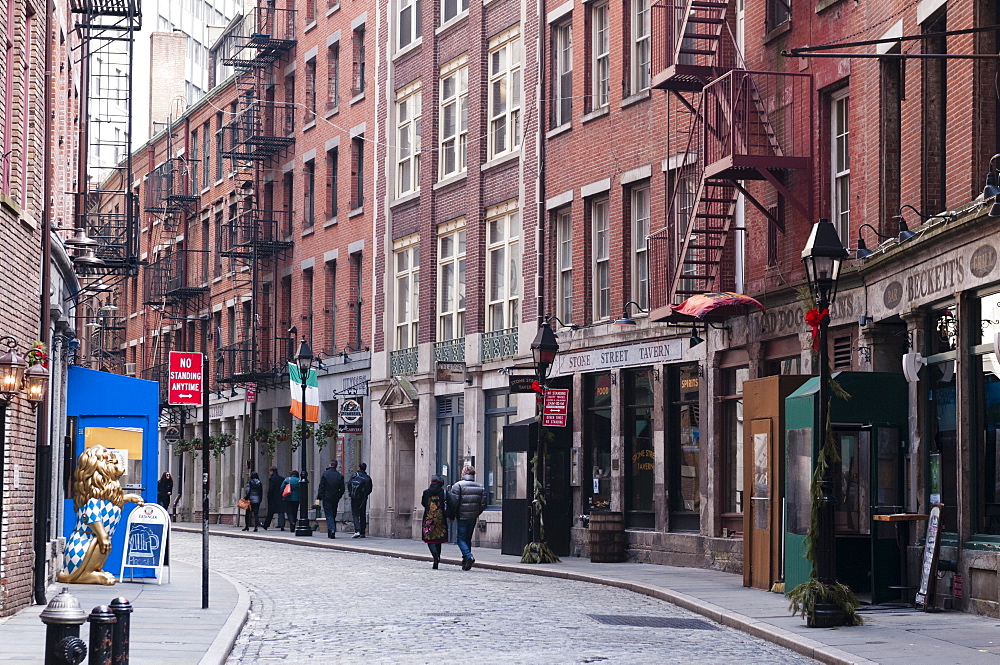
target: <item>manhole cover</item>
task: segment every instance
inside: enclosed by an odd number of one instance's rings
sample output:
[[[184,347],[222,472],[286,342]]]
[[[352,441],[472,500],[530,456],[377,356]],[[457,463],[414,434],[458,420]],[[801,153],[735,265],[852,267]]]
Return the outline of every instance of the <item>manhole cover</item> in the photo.
[[[608,615],[588,614],[590,618],[607,625],[644,627],[701,630],[719,630],[718,626],[710,622],[700,619],[696,619],[650,616],[626,615]]]

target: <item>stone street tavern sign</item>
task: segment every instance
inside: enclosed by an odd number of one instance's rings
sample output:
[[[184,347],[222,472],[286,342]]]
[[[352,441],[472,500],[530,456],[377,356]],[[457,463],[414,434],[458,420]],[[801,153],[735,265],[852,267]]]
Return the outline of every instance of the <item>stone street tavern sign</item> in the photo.
[[[622,367],[648,365],[682,360],[683,348],[683,340],[673,339],[654,342],[649,342],[632,345],[594,349],[557,355],[553,375],[565,375],[603,370]]]

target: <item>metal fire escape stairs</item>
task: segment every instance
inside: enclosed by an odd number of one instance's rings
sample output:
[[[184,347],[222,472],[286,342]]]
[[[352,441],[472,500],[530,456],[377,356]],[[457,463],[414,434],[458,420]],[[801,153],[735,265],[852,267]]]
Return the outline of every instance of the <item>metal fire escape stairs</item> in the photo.
[[[223,63],[234,68],[238,98],[235,114],[228,118],[223,135],[223,157],[229,160],[236,184],[236,201],[229,208],[221,229],[220,253],[227,260],[233,311],[226,322],[228,343],[216,348],[216,382],[232,385],[254,381],[260,390],[277,385],[284,371],[289,339],[278,334],[274,313],[276,292],[273,281],[283,259],[291,248],[291,210],[275,210],[273,186],[264,176],[274,169],[275,162],[294,142],[294,100],[276,100],[281,65],[296,45],[296,13],[290,0],[286,9],[269,3],[253,7],[244,18],[242,27],[228,36],[231,42]],[[269,286],[263,279],[266,275],[272,280]]]
[[[669,0],[654,5],[654,68],[651,87],[667,90],[680,102],[689,131],[684,150],[676,155],[664,227],[650,234],[652,320],[666,320],[673,311],[669,307],[696,293],[734,289],[735,284],[734,223],[740,194],[783,231],[783,217],[760,200],[760,188],[749,188],[747,181],[765,181],[801,214],[811,219],[811,200],[799,200],[784,183],[790,171],[811,169],[810,115],[802,116],[802,107],[811,107],[811,77],[806,74],[748,71],[734,38],[735,14],[733,3],[713,0]]]

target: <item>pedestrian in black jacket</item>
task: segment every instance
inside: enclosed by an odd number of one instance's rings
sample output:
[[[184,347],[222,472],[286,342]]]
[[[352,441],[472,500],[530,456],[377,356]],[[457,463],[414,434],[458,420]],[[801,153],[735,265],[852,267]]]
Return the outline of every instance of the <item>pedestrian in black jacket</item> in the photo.
[[[421,502],[425,510],[422,525],[422,538],[427,545],[432,555],[433,562],[432,569],[438,569],[441,553],[441,545],[448,540],[448,529],[447,516],[448,510],[447,493],[444,487],[444,478],[439,475],[434,475],[431,480],[430,486],[423,492]]]
[[[258,531],[259,517],[259,508],[263,498],[263,485],[258,473],[255,471],[250,474],[250,478],[246,487],[244,498],[250,502],[250,507],[246,512],[246,524],[242,531],[248,531],[252,523],[254,532]]]
[[[284,509],[284,503],[281,494],[284,477],[279,474],[277,467],[271,467],[268,479],[267,492],[267,512],[263,522],[262,526],[266,531],[271,524],[273,516],[277,514],[277,524],[280,530],[284,531],[285,520]]]
[[[338,460],[331,460],[328,467],[323,473],[319,483],[316,504],[322,504],[327,523],[328,538],[335,539],[336,529],[336,518],[340,501],[345,492],[345,483],[343,475],[337,470],[338,466]]]
[[[361,463],[358,470],[352,475],[348,485],[348,491],[351,498],[351,505],[355,531],[353,538],[365,538],[366,524],[367,499],[373,488],[372,480],[366,471],[367,467],[366,463]]]
[[[457,543],[461,551],[463,559],[462,566],[463,570],[469,570],[475,561],[471,551],[471,539],[479,516],[487,507],[487,495],[484,486],[475,481],[476,469],[470,465],[465,465],[462,472],[462,479],[450,487],[449,504],[457,524]]]

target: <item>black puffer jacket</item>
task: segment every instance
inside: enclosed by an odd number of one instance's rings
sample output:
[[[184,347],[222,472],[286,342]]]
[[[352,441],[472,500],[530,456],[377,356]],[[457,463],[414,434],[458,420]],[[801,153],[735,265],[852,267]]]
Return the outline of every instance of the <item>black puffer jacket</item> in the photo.
[[[464,475],[462,480],[452,485],[449,494],[449,500],[453,510],[455,518],[459,520],[474,520],[487,508],[487,496],[485,488],[475,480],[473,475]]]
[[[258,504],[262,502],[263,494],[263,484],[258,478],[253,478],[248,481],[245,498],[246,498],[252,503],[256,503]]]

